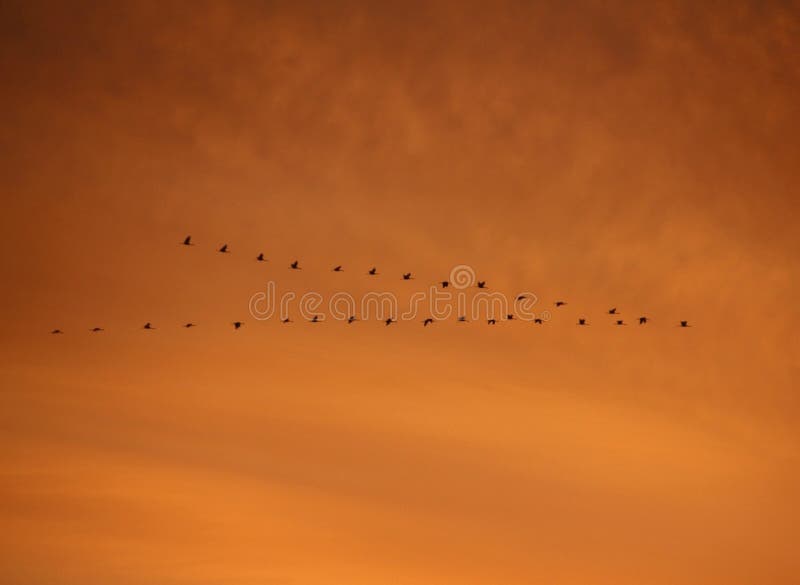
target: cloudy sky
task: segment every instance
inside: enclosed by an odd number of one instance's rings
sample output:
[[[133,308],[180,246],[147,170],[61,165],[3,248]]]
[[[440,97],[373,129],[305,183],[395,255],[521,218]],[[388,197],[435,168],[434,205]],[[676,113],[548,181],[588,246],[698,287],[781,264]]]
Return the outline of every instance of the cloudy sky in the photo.
[[[16,584],[440,584],[789,585],[797,580],[800,346],[798,200],[800,174],[800,9],[792,2],[106,2],[0,2],[0,174],[3,198],[0,305],[0,581]],[[377,321],[306,323],[294,308],[291,325],[251,317],[248,300],[272,282],[282,294],[391,292],[402,303],[448,275],[462,264],[503,295],[530,292],[546,324],[445,320],[423,329],[420,316],[386,327]],[[629,326],[616,328],[606,310],[615,305]],[[179,244],[190,233],[196,246]]]

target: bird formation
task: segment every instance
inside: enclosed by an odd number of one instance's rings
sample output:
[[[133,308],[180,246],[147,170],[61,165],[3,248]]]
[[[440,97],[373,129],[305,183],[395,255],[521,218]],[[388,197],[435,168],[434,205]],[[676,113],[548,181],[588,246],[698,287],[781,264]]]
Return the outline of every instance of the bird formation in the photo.
[[[229,244],[223,243],[216,251],[222,254],[230,254]],[[299,261],[295,259],[287,267],[291,270],[302,270]],[[194,246],[191,235],[187,235],[182,242],[182,246]],[[377,267],[373,266],[365,273],[370,276],[380,276]],[[157,328],[150,322],[146,322],[141,329],[154,332]],[[479,289],[488,289],[487,281],[480,280],[474,285]],[[240,329],[245,323],[241,321],[235,321],[230,323],[235,331]],[[422,321],[423,328],[435,323],[435,319],[428,317]],[[617,307],[613,307],[607,310],[608,315],[618,317],[619,313]],[[585,317],[580,317],[576,324],[583,327],[590,325]],[[645,325],[651,320],[646,316],[639,316],[638,325]],[[307,320],[311,323],[320,323],[323,319],[317,314]],[[257,262],[268,262],[263,252],[254,257]],[[681,328],[692,327],[687,320],[680,320],[677,326]],[[401,273],[402,280],[414,280],[411,272]],[[563,300],[557,300],[553,303],[556,308],[560,308],[568,304]],[[390,317],[384,320],[385,327],[394,324],[398,321]],[[442,289],[448,288],[451,283],[447,280],[443,280],[438,283]],[[93,333],[103,333],[105,329],[97,326],[88,330]],[[623,326],[627,325],[623,319],[614,319],[614,326]],[[58,327],[49,332],[53,335],[61,335],[65,332]],[[332,268],[332,272],[344,272],[343,265],[337,265]],[[359,320],[352,315],[346,320],[346,324],[350,325]],[[461,323],[468,323],[466,316],[457,316],[456,322]],[[534,325],[544,325],[544,320],[538,317],[533,319]],[[187,329],[193,328],[198,325],[190,321],[182,326]],[[486,320],[488,325],[497,325],[497,319],[491,318]],[[287,317],[281,320],[281,324],[290,324],[294,322]],[[516,320],[513,314],[506,314],[506,321]],[[516,301],[527,299],[526,295],[517,295]]]

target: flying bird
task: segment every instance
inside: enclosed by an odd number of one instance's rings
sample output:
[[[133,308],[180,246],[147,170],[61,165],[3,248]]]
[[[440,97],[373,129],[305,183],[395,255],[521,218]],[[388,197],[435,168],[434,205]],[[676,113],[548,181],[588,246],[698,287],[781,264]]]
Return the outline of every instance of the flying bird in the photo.
[[[514,320],[514,315],[512,314],[507,314],[507,320]]]
[[[496,323],[496,321],[493,317],[492,319],[488,319],[487,324],[490,325],[495,325]]]
[[[189,322],[184,325],[184,328],[189,328],[196,327],[196,324]]]
[[[535,324],[539,324],[539,325],[543,324],[543,320],[540,318],[535,318],[534,321]]]
[[[523,300],[527,299],[527,296],[525,295],[518,295],[516,298],[517,301]]]
[[[143,329],[148,330],[155,330],[155,328],[150,324],[152,323],[148,322],[143,326]]]
[[[463,323],[467,321],[465,316],[459,316],[457,320],[457,322]]]
[[[223,253],[229,253],[227,244],[224,244],[223,246],[219,248],[218,252]]]
[[[413,275],[409,272],[410,273],[404,273],[403,275],[403,279],[406,280],[410,280],[412,276]]]
[[[426,327],[430,324],[431,324],[435,321],[431,318],[426,318],[423,322],[423,326]]]
[[[487,288],[486,285],[486,281],[478,281],[477,283],[477,287],[481,289]]]
[[[376,267],[372,267],[368,272],[369,275],[377,275],[377,269]]]
[[[312,323],[316,323],[320,322],[319,317],[319,315],[314,315],[310,321]]]
[[[96,333],[105,331],[104,330],[104,329],[99,327],[95,327],[90,330],[90,331]]]
[[[259,254],[256,258],[257,261],[262,262],[266,261],[266,260],[263,253],[259,253]]]
[[[556,307],[560,307],[567,304],[565,301],[557,301],[554,303]]]
[[[619,326],[625,325],[624,321],[622,320],[616,320],[616,325]]]
[[[63,334],[63,331],[59,329],[55,329],[51,331],[51,334]]]
[[[351,315],[347,320],[347,324],[351,324],[356,321],[357,321],[356,317]]]
[[[608,310],[608,314],[613,315],[617,314],[617,310],[616,307],[615,307]]]
[[[344,271],[343,270],[341,265],[338,265],[333,268],[333,271],[338,272]]]
[[[690,326],[686,320],[682,320],[681,322],[680,320],[680,327],[690,327]]]
[[[385,320],[385,325],[388,326],[392,324],[397,322],[390,317]]]
[[[441,281],[441,283],[440,283],[442,288],[448,288],[449,284],[449,282],[447,281]]]
[[[578,321],[578,325],[583,326],[587,325],[586,320],[585,318],[580,318]]]
[[[290,268],[293,269],[297,270],[300,269],[298,260],[296,260],[290,264]]]
[[[283,319],[282,318],[281,323],[286,324],[292,323],[291,319],[288,317],[287,317]]]
[[[186,246],[190,246],[194,244],[191,241],[191,235],[189,235],[183,240],[182,244]]]
[[[237,330],[245,323],[238,321],[234,322],[231,324],[233,325],[235,330]]]
[[[647,323],[648,322],[648,318],[644,316],[640,317],[639,318],[639,324],[642,325]]]

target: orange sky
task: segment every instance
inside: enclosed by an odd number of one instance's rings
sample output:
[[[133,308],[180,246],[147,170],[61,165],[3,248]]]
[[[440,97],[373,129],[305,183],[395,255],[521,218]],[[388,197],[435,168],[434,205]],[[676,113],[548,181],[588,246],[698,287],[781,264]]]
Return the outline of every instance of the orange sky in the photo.
[[[798,576],[798,415],[798,181],[800,173],[800,9],[792,2],[626,2],[366,3],[214,2],[78,3],[10,1],[0,4],[2,234],[0,312],[0,583],[93,585],[434,584],[790,585]],[[546,325],[403,322],[388,328],[376,322],[283,325],[249,318],[248,300],[272,279],[283,292],[390,291],[403,298],[445,277],[456,264],[470,265],[495,291],[532,291],[553,317]],[[646,313],[653,322],[617,329],[603,312],[613,305],[629,320]],[[198,243],[190,249],[178,245],[187,233]],[[375,264],[382,274],[373,280],[363,273]],[[213,252],[227,241],[231,255]],[[298,257],[304,270],[286,269]]]

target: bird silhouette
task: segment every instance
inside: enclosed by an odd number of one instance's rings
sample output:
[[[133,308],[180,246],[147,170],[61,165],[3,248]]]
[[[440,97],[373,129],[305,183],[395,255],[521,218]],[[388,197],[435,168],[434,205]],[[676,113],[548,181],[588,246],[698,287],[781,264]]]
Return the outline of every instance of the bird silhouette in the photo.
[[[223,253],[229,253],[227,244],[225,244],[219,248],[218,252]]]
[[[486,281],[478,281],[477,283],[477,287],[481,289],[487,288],[486,285]]]
[[[459,316],[457,320],[457,322],[463,323],[467,322],[466,317],[464,316]]]
[[[286,317],[281,320],[281,323],[286,324],[292,323],[291,319],[288,317]]]
[[[616,325],[619,326],[625,325],[624,321],[622,320],[616,320]]]
[[[104,329],[100,327],[95,327],[90,330],[90,331],[96,333],[105,331],[104,330]]]
[[[377,273],[377,269],[376,267],[372,267],[368,272],[369,275],[374,275],[372,276],[379,274]]]
[[[290,268],[293,269],[298,270],[300,269],[298,260],[296,260],[290,264]]]
[[[507,314],[506,318],[508,319],[506,320],[514,320],[514,315],[512,314]]]
[[[496,323],[496,321],[493,317],[492,319],[488,319],[487,324],[490,325],[495,325]]]
[[[638,320],[640,325],[646,324],[648,322],[648,318],[644,316],[638,318],[640,319]]]
[[[189,322],[184,325],[184,328],[189,328],[196,327],[196,324]]]
[[[404,273],[403,275],[403,279],[406,280],[410,280],[412,277],[412,273],[408,272],[410,273]]]
[[[312,323],[318,323],[320,322],[319,315],[314,315],[310,321]]]
[[[608,314],[613,315],[617,314],[617,310],[615,307],[608,310]]]
[[[51,331],[51,334],[63,334],[63,331],[59,329],[55,329]]]
[[[440,283],[442,288],[448,288],[448,287],[450,283],[447,281],[441,281],[441,283]]]
[[[143,329],[148,330],[155,330],[155,327],[152,326],[150,322],[148,322],[144,324]]]
[[[540,318],[535,318],[534,321],[535,324],[539,324],[539,325],[543,324],[543,320]]]
[[[686,320],[682,320],[681,322],[680,320],[680,327],[690,327],[690,326]]]
[[[333,268],[333,271],[338,272],[344,271],[341,265],[338,265]]]
[[[567,304],[565,301],[557,301],[554,303],[556,307],[560,307]]]
[[[351,315],[352,316],[349,316],[347,320],[347,324],[351,324],[356,321],[357,321],[356,317]]]
[[[426,318],[423,322],[423,326],[426,327],[430,324],[431,324],[435,321],[431,318]]]
[[[587,325],[586,319],[582,318],[581,317],[578,321],[578,325],[583,326]]]
[[[190,246],[194,244],[191,241],[191,235],[189,235],[183,240],[182,244],[186,246]]]
[[[262,262],[266,261],[266,260],[263,253],[259,253],[259,254],[256,258],[257,261]]]
[[[233,325],[235,330],[237,330],[245,323],[238,321],[234,322],[231,324]]]
[[[523,300],[527,299],[527,296],[525,295],[518,295],[516,298],[517,301]]]
[[[396,323],[397,322],[390,317],[385,320],[385,325],[388,326],[394,323]]]

